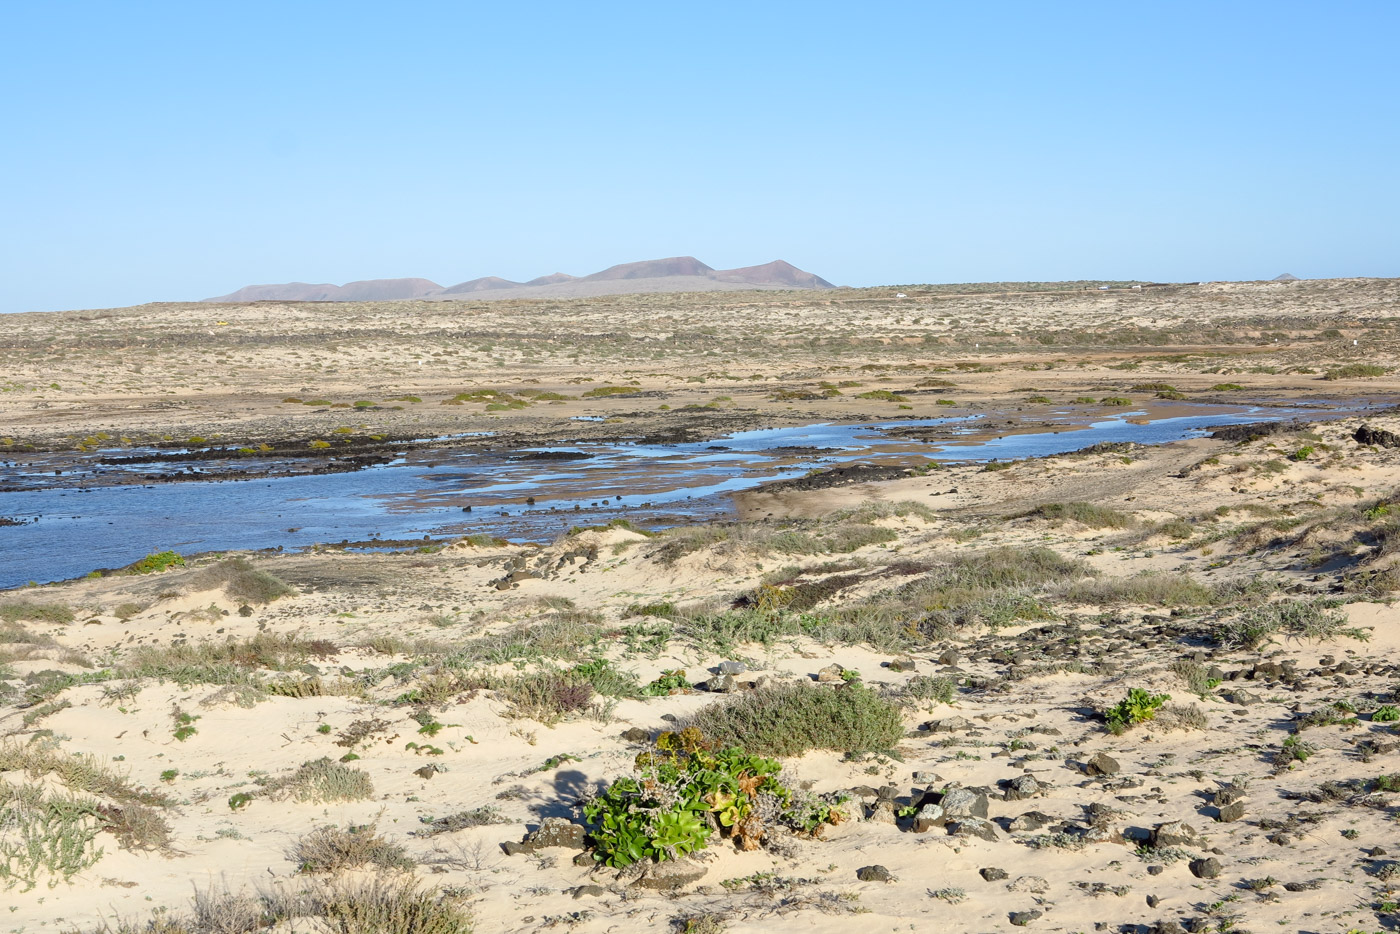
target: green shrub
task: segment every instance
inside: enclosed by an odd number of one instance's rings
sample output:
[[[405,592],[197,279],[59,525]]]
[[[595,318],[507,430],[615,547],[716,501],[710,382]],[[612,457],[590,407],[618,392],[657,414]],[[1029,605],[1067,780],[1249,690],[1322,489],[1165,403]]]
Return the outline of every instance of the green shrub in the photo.
[[[1133,404],[1132,399],[1126,397],[1116,396],[1105,396],[1100,399],[1099,404],[1107,406],[1128,406]]]
[[[0,888],[30,890],[47,877],[51,883],[61,879],[65,881],[98,861],[104,853],[96,841],[102,822],[96,800],[57,793],[47,793],[42,786],[35,784],[13,785],[0,780]]]
[[[1078,582],[1065,590],[1065,598],[1072,602],[1099,606],[1110,605],[1130,605],[1172,607],[1194,607],[1211,605],[1217,597],[1213,589],[1181,573],[1148,571],[1130,577]]]
[[[898,707],[863,685],[851,683],[836,689],[795,682],[759,689],[701,709],[688,722],[723,746],[734,746],[762,755],[799,756],[812,749],[858,754],[889,751],[899,742],[904,732]]]
[[[1111,508],[1084,502],[1042,504],[1024,515],[1060,521],[1071,520],[1092,528],[1124,528],[1135,524],[1135,520],[1130,516]]]
[[[1322,377],[1323,380],[1336,380],[1369,377],[1377,377],[1385,375],[1387,371],[1384,367],[1371,364],[1351,364],[1326,371]]]
[[[0,604],[0,621],[12,624],[21,621],[41,622],[59,624],[71,623],[75,617],[73,610],[64,605],[55,603],[39,603],[23,600]]]
[[[230,599],[250,604],[264,604],[296,592],[291,586],[270,573],[256,568],[246,558],[236,557],[222,560],[199,571],[189,582],[194,589],[211,589],[221,586]]]
[[[1119,733],[1130,727],[1154,719],[1159,708],[1170,699],[1170,695],[1164,694],[1151,695],[1143,688],[1131,688],[1126,698],[1108,711],[1105,718],[1111,732]]]
[[[164,571],[172,567],[183,567],[185,562],[182,556],[175,552],[167,551],[154,552],[127,567],[127,572],[135,574],[145,574]]]
[[[641,689],[641,693],[646,696],[665,696],[675,693],[685,693],[689,691],[691,686],[683,669],[663,671],[657,678]]]
[[[1400,721],[1400,709],[1393,705],[1388,704],[1378,707],[1370,719],[1374,722],[1391,722]]]
[[[676,859],[706,847],[712,835],[711,821],[742,850],[756,850],[772,826],[780,826],[813,834],[822,824],[840,822],[839,801],[805,795],[785,785],[778,777],[780,763],[736,748],[719,749],[696,729],[689,728],[679,733],[662,733],[655,751],[638,755],[636,766],[642,778],[622,777],[584,805],[584,815],[593,827],[594,859],[615,868],[642,861]]]
[[[1242,385],[1235,383],[1230,383],[1229,382],[1216,384],[1212,387],[1212,391],[1222,392],[1231,391],[1239,391],[1243,389]]]

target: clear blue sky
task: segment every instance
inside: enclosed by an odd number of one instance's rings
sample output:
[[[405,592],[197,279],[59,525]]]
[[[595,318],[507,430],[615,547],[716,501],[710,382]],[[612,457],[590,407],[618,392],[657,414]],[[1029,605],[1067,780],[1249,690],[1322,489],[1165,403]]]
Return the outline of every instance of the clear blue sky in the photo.
[[[1171,280],[1400,275],[1400,2],[1020,3],[571,3],[53,2],[5,3],[1,53],[0,311],[42,310],[209,297],[252,283],[422,276],[446,285],[487,274],[523,279],[558,270],[582,275],[618,262],[689,253],[718,268],[783,258],[841,284],[1132,277]]]

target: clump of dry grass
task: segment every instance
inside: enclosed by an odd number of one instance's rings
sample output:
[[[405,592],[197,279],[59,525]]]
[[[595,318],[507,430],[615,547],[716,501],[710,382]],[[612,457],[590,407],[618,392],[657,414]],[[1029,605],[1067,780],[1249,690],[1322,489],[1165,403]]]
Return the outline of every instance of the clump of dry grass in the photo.
[[[244,557],[232,557],[202,568],[191,577],[189,583],[196,591],[222,588],[229,598],[248,604],[264,604],[295,593],[294,588],[271,573],[256,568]]]
[[[373,795],[373,786],[368,773],[334,761],[327,756],[304,763],[291,773],[274,779],[266,779],[261,782],[264,793],[272,797],[290,797],[298,801],[322,803],[362,800]]]
[[[459,897],[445,894],[436,888],[423,889],[413,877],[377,875],[367,879],[342,879],[310,882],[299,888],[280,888],[249,894],[212,890],[196,891],[189,914],[164,912],[145,922],[128,920],[105,923],[90,930],[89,934],[269,934],[274,931],[316,930],[334,934],[472,934],[472,913]]]
[[[7,623],[15,623],[23,621],[65,624],[73,622],[75,615],[72,609],[64,604],[35,602],[28,600],[14,600],[0,604],[0,621]]]
[[[904,735],[899,707],[859,684],[850,684],[834,689],[793,682],[756,690],[701,709],[687,723],[722,745],[737,747],[754,754],[774,756],[798,756],[815,748],[855,754],[891,750]]]
[[[382,870],[410,870],[416,865],[402,846],[392,843],[377,832],[377,825],[373,823],[365,825],[350,825],[345,829],[333,826],[320,827],[302,837],[291,850],[289,858],[298,864],[298,871],[305,873],[330,873],[369,865]]]
[[[1119,511],[1107,507],[1085,502],[1043,504],[1022,515],[1026,517],[1042,518],[1056,522],[1073,521],[1090,528],[1127,528],[1138,524],[1133,517]]]
[[[133,784],[123,775],[114,771],[95,756],[89,754],[71,755],[65,753],[52,743],[32,742],[25,744],[8,740],[0,744],[0,772],[22,772],[36,780],[52,775],[71,791],[95,795],[125,805],[168,806],[171,802],[168,796]]]

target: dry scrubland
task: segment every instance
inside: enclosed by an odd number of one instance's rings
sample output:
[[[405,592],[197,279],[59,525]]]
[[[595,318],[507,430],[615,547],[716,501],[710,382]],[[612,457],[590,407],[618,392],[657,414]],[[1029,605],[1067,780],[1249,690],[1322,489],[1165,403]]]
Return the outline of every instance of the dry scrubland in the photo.
[[[1400,912],[1400,613],[1389,603],[1400,583],[1400,448],[1355,440],[1360,424],[1400,434],[1400,417],[1385,414],[1302,425],[1240,440],[1106,448],[1030,462],[936,469],[889,482],[744,495],[738,521],[645,535],[623,526],[581,531],[540,547],[471,539],[412,554],[208,555],[182,563],[159,555],[122,573],[0,594],[0,875],[4,930],[257,931],[686,931],[1011,930],[1381,931]],[[1,340],[8,363],[0,420],[13,453],[172,439],[276,444],[489,429],[517,438],[669,432],[825,418],[993,412],[1024,420],[1076,398],[1091,413],[1118,400],[1393,398],[1395,282],[1357,281],[1209,285],[1128,292],[907,288],[804,295],[638,297],[545,304],[168,306],[16,317]]]

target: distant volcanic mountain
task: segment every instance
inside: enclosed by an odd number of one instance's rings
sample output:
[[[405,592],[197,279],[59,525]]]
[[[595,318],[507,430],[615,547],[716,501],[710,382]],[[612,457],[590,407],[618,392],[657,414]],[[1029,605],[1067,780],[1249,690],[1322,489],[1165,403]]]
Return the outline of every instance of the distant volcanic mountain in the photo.
[[[450,300],[465,295],[474,300],[512,298],[567,298],[632,293],[834,288],[830,282],[781,260],[759,265],[718,271],[693,257],[685,256],[621,264],[580,278],[559,272],[520,283],[494,276],[482,277],[444,288],[427,279],[412,278],[355,281],[345,285],[294,283],[247,286],[233,293],[203,301],[219,303],[244,303],[258,301],[378,301],[408,299]]]
[[[247,286],[229,295],[203,301],[241,303],[263,300],[303,301],[376,301],[417,298],[442,292],[442,286],[422,278],[401,278],[354,281],[344,285],[295,283]]]

